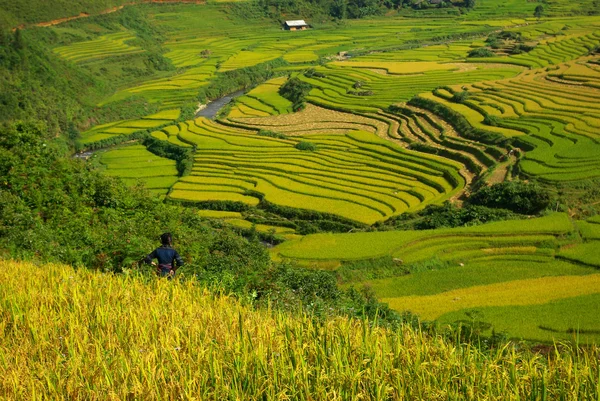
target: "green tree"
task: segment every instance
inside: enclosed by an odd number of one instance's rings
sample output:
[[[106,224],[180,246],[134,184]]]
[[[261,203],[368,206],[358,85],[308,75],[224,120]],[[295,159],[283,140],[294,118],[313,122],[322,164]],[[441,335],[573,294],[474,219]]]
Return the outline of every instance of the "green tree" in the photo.
[[[330,14],[333,17],[339,19],[345,19],[347,16],[347,0],[334,0],[331,7]]]
[[[535,9],[534,12],[534,16],[539,19],[540,18],[541,18],[544,12],[544,7],[542,5],[538,5]]]
[[[471,9],[475,7],[476,3],[476,0],[465,0],[465,5],[467,8],[471,8]]]

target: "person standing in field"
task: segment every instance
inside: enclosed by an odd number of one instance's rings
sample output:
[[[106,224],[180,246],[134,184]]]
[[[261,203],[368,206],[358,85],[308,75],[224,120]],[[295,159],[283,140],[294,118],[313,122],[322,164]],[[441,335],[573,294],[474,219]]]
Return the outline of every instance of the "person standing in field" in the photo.
[[[173,241],[171,233],[165,233],[160,236],[162,245],[158,248],[157,248],[144,259],[144,262],[156,266],[156,272],[159,277],[168,277],[170,280],[175,274],[177,269],[182,266],[184,263],[181,257],[176,250],[172,248],[172,243]],[[158,265],[153,260],[158,259]]]

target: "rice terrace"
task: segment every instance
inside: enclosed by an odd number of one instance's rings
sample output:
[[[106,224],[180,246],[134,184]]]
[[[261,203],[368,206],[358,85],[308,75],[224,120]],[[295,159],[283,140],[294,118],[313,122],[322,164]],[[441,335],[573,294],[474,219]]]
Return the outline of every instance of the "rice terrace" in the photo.
[[[0,324],[5,340],[0,347],[0,399],[351,400],[600,400],[600,2],[595,0],[358,0],[52,1],[0,0]],[[184,265],[166,279],[158,279],[144,260],[168,231]]]

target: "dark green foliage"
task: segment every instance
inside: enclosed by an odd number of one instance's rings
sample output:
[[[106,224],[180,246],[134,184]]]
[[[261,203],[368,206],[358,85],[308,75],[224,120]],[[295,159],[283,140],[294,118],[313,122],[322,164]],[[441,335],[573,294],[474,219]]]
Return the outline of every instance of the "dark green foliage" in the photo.
[[[318,72],[313,68],[312,68],[303,73],[305,76],[309,78],[325,78],[326,76],[326,75],[320,72]]]
[[[17,30],[13,33],[3,32],[0,36],[0,122],[20,120],[26,120],[34,116],[38,120],[44,121],[48,130],[55,134],[65,131],[71,121],[70,116],[81,116],[83,114],[82,100],[95,89],[97,82],[80,71],[51,55],[36,39],[35,31],[23,31]]]
[[[453,96],[451,100],[454,102],[459,103],[464,103],[469,97],[469,92],[467,91],[462,91],[458,92],[454,92]]]
[[[421,211],[414,213],[408,213],[398,216],[393,217],[384,222],[376,224],[376,228],[383,230],[397,229],[410,230],[419,230],[460,227],[477,225],[496,221],[517,219],[521,217],[508,210],[470,204],[460,208],[446,201],[443,205],[429,205]]]
[[[358,19],[382,14],[389,10],[395,10],[410,7],[416,10],[434,8],[443,8],[457,6],[461,6],[465,4],[452,1],[444,1],[439,4],[431,4],[427,1],[401,0],[253,0],[255,1],[235,3],[232,7],[233,13],[240,17],[247,18],[251,16],[255,18],[266,17],[281,21],[297,17],[308,18],[313,20],[324,21],[332,18],[339,20],[347,18]],[[466,0],[466,5],[474,8],[474,0]]]
[[[333,0],[332,4],[331,4],[329,13],[333,18],[340,19],[345,19],[347,16],[347,4],[345,0]]]
[[[177,162],[177,169],[180,176],[184,176],[189,175],[192,169],[194,160],[194,153],[193,149],[181,147],[170,143],[170,142],[159,140],[151,136],[148,136],[142,141],[149,151],[159,156],[174,160]]]
[[[538,19],[542,17],[544,13],[544,7],[541,5],[537,5],[534,11],[534,17],[538,18]]]
[[[547,208],[551,201],[550,193],[542,187],[536,184],[526,183],[522,181],[511,181],[492,185],[492,186],[482,188],[478,191],[470,196],[468,200],[469,204],[474,205],[479,205],[494,208],[508,209],[517,213],[526,214],[535,214]]]
[[[266,130],[260,129],[258,133],[259,136],[263,136],[275,138],[280,139],[286,139],[289,138],[285,135],[284,134],[268,130]]]
[[[281,74],[280,72],[274,71],[274,69],[287,65],[287,62],[280,58],[271,61],[255,65],[255,66],[238,69],[222,73],[218,73],[208,86],[201,88],[198,95],[198,100],[203,103],[213,100],[242,89],[247,89]]]
[[[482,47],[471,50],[468,54],[468,58],[479,58],[494,57],[495,53],[488,49],[483,47]]]
[[[500,145],[506,143],[507,140],[500,134],[473,128],[465,118],[459,113],[441,104],[434,101],[416,96],[409,101],[408,104],[428,110],[438,115],[446,120],[453,125],[456,130],[462,136],[469,139],[492,145]]]
[[[279,90],[279,94],[283,97],[289,100],[293,103],[293,108],[295,112],[304,108],[305,98],[309,93],[312,87],[309,83],[302,81],[295,77],[292,77],[281,86]]]
[[[115,271],[131,266],[153,247],[162,229],[171,231],[179,238],[186,238],[180,245],[184,255],[189,258],[201,257],[198,250],[191,249],[195,243],[206,243],[208,239],[207,227],[200,224],[193,211],[164,205],[140,188],[128,188],[117,179],[105,177],[78,161],[65,157],[63,146],[47,134],[43,124],[13,124],[2,129],[0,148],[2,155],[0,194],[3,200],[0,207],[0,245],[5,257],[33,258],[45,261],[63,262],[73,265]]]
[[[308,141],[301,141],[295,145],[295,148],[304,151],[315,151],[317,150],[317,146],[313,143]]]
[[[536,46],[531,46],[523,44],[517,44],[511,49],[510,53],[513,54],[521,54],[523,53],[532,51],[535,47]]]
[[[255,292],[257,301],[261,304],[269,303],[270,306],[281,307],[287,310],[296,310],[301,305],[317,319],[321,319],[328,316],[341,315],[359,318],[377,319],[377,324],[397,329],[402,322],[418,325],[417,319],[409,313],[401,314],[392,310],[384,304],[379,303],[372,290],[367,287],[358,290],[353,287],[346,290],[338,289],[336,275],[332,272],[309,269],[286,264],[280,264],[269,270],[259,284]]]

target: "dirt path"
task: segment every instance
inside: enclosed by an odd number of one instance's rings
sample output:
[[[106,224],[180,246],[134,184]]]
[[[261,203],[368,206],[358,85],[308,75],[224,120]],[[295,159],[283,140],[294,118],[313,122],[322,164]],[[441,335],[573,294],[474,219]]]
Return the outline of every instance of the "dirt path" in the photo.
[[[508,173],[508,170],[517,160],[515,156],[511,155],[508,160],[498,165],[495,170],[494,170],[486,181],[490,185],[500,183],[505,181]]]
[[[141,0],[137,1],[134,1],[123,5],[110,8],[102,11],[94,15],[103,15],[113,13],[122,9],[126,6],[135,5],[145,3],[160,3],[164,4],[169,3],[201,4],[206,4],[206,0]],[[24,29],[29,26],[44,27],[48,27],[57,25],[77,19],[86,18],[93,15],[83,12],[78,15],[67,17],[62,18],[44,22],[37,23],[30,25],[22,24],[17,27],[13,28],[13,32],[17,29]]]

